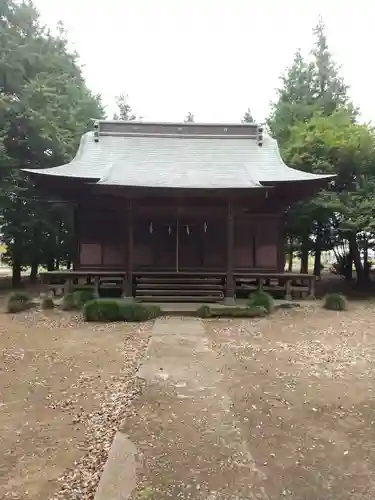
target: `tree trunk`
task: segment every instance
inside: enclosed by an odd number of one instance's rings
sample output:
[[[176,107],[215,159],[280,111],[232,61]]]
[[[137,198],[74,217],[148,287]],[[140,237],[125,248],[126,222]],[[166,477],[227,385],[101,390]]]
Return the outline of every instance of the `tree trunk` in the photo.
[[[39,264],[38,262],[32,262],[31,266],[30,277],[29,275],[29,280],[31,284],[35,284],[37,281],[38,270]]]
[[[364,273],[363,265],[362,265],[360,253],[357,240],[356,238],[356,234],[354,234],[349,237],[349,243],[350,251],[352,255],[357,277],[357,284],[359,285],[363,285],[365,280]]]
[[[52,271],[55,270],[55,263],[54,259],[49,259],[47,263],[47,269],[48,271]]]
[[[301,263],[300,274],[304,274],[308,273],[308,266],[309,248],[309,244],[308,237],[305,237],[302,242],[301,247]]]
[[[353,278],[353,257],[351,252],[350,250],[347,259],[347,263],[345,273],[345,278],[347,281],[351,281]]]
[[[287,272],[288,271],[289,273],[293,271],[293,239],[291,238],[289,238],[288,258]]]
[[[364,275],[364,280],[367,282],[371,281],[370,280],[370,267],[368,257],[368,242],[367,238],[365,238],[363,244],[364,242],[364,257],[363,261]]]
[[[313,272],[315,276],[320,277],[321,273],[321,265],[322,243],[322,229],[321,224],[318,224],[315,245],[314,271]]]
[[[20,263],[14,260],[12,266],[12,287],[15,288],[19,288],[21,285],[21,267]]]

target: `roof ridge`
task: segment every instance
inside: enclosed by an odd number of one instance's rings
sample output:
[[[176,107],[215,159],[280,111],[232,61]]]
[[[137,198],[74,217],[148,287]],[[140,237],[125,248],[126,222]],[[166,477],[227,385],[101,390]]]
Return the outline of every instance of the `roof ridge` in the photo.
[[[168,126],[199,127],[201,126],[206,127],[233,127],[252,128],[263,127],[263,124],[254,122],[250,123],[244,122],[193,122],[155,121],[124,120],[107,120],[103,119],[101,120],[97,120],[97,124],[127,124],[137,126],[164,125]]]
[[[239,135],[211,134],[193,134],[175,133],[177,134],[169,133],[163,133],[141,132],[108,132],[104,131],[100,132],[100,137],[136,137],[171,138],[176,138],[180,139],[183,138],[214,139],[245,139],[256,140],[258,136],[254,135],[245,135],[247,134]]]

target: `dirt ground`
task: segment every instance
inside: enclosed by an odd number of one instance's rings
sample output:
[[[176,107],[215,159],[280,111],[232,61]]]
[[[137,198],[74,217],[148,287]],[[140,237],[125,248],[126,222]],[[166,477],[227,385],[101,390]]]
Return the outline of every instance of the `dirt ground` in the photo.
[[[131,326],[123,324],[95,325],[81,323],[79,317],[65,312],[52,312],[46,313],[31,311],[18,315],[0,314],[0,451],[0,498],[25,500],[68,499],[90,499],[97,484],[114,432],[130,407],[131,401],[138,393],[138,384],[134,374],[148,342],[151,325]]]
[[[373,305],[354,304],[348,312],[338,313],[312,308],[277,313],[278,317],[251,322],[239,321],[214,321],[206,323],[207,332],[217,353],[225,359],[224,381],[233,404],[232,408],[245,438],[249,444],[255,460],[267,477],[265,491],[270,499],[286,498],[296,500],[369,500],[375,498],[375,333],[374,325],[375,309]]]
[[[250,320],[205,320],[197,327],[195,318],[183,319],[180,325],[164,322],[159,329],[150,361],[146,362],[144,372],[148,374],[148,381],[140,397],[134,401],[135,411],[125,422],[123,429],[138,449],[138,485],[131,498],[138,500],[193,499],[208,500],[373,500],[375,496],[375,331],[374,327],[375,307],[369,303],[351,303],[349,311],[340,313],[323,310],[318,304],[291,310],[280,310],[268,318]]]
[[[193,498],[216,500],[246,500],[259,497],[246,495],[247,468],[229,455],[223,454],[222,488],[232,493],[214,491],[212,476],[221,475],[220,466],[212,457],[217,457],[216,442],[206,449],[204,431],[225,435],[233,432],[249,449],[262,485],[262,498],[298,500],[369,500],[375,498],[375,354],[374,304],[351,303],[349,312],[335,313],[311,306],[277,312],[269,318],[250,320],[205,320],[202,324],[210,358],[203,348],[197,373],[205,373],[206,360],[212,358],[211,381],[219,397],[228,406],[215,414],[220,419],[224,411],[229,420],[217,425],[213,418],[217,403],[207,387],[198,406],[205,418],[196,422],[182,411],[190,404],[189,397],[178,401],[168,390],[165,396],[155,385],[150,388],[153,400],[142,400],[148,392],[138,398],[140,383],[134,376],[137,365],[145,351],[152,325],[87,325],[67,313],[29,313],[16,316],[0,315],[0,498],[26,500],[87,500],[92,499],[114,432],[125,418],[126,431],[143,457],[144,468],[140,467],[138,478],[140,482],[134,499]],[[181,487],[180,494],[168,495],[178,476],[195,484]],[[240,470],[241,484],[230,483],[233,467]],[[167,352],[171,368],[183,370],[171,352]],[[189,391],[189,385],[174,388],[178,392]],[[140,419],[141,410],[149,420],[145,422]],[[194,424],[188,442],[189,422]],[[163,443],[164,434],[170,441]]]

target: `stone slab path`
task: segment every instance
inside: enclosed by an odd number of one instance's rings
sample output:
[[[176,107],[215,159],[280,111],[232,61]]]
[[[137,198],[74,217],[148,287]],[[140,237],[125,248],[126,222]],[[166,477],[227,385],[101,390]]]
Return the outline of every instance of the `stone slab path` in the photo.
[[[232,404],[222,380],[222,374],[225,368],[225,358],[219,356],[211,347],[201,320],[194,318],[161,318],[156,321],[145,359],[139,370],[139,377],[144,380],[144,388],[141,398],[137,401],[133,416],[126,421],[122,431],[136,448],[137,486],[131,495],[131,499],[188,499],[227,500],[268,499],[265,489],[266,476],[256,465],[251,453],[251,444],[245,440],[232,410]],[[112,497],[105,500],[116,500]]]

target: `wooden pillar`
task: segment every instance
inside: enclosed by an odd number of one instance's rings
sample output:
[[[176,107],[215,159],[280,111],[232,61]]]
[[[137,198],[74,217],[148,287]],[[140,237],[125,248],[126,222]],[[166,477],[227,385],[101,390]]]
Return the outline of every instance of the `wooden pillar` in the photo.
[[[133,206],[130,200],[127,209],[127,217],[128,239],[128,251],[127,274],[127,290],[126,294],[129,298],[133,296],[133,258],[134,236],[134,222]]]
[[[282,212],[277,219],[278,236],[277,245],[278,245],[277,250],[277,271],[280,273],[284,272],[285,264],[285,256],[284,245],[286,236],[285,231],[285,214],[286,213]]]
[[[180,218],[180,209],[177,210],[176,225],[176,249],[175,258],[176,272],[179,272],[179,255],[180,247],[179,242]]]
[[[73,270],[75,270],[79,269],[80,259],[80,246],[79,235],[78,218],[78,214],[79,206],[76,202],[73,206],[73,238],[74,244],[73,242],[74,247],[72,259]]]
[[[234,271],[234,220],[232,208],[231,203],[228,203],[227,222],[227,261],[226,278],[225,301],[226,305],[235,305],[235,281],[233,273]]]

